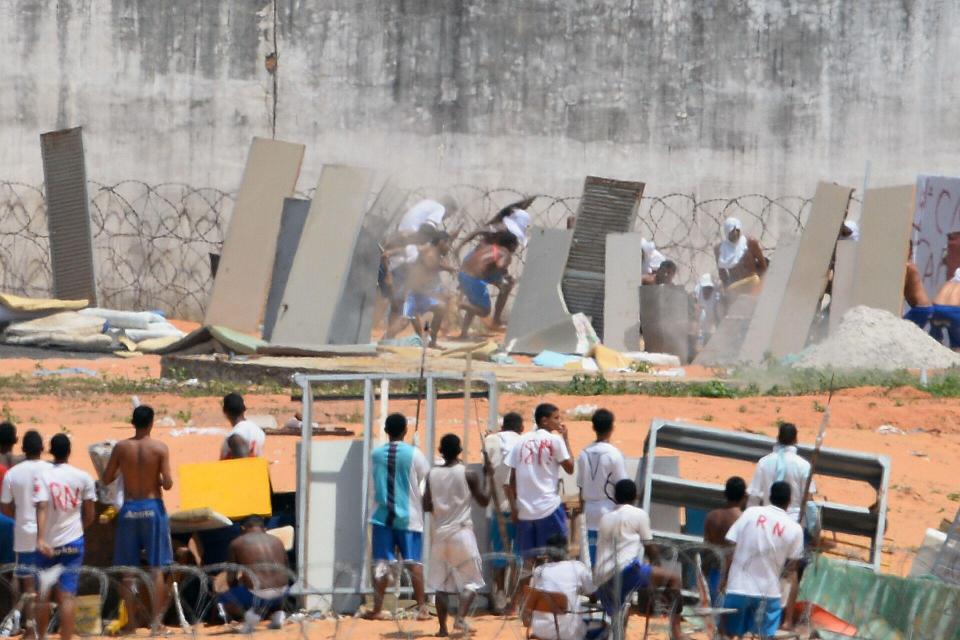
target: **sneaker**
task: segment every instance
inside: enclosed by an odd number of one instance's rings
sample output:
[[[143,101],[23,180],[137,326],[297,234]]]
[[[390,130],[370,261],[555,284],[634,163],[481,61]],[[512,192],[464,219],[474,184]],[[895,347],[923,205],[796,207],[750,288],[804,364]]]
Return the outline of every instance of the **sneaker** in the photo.
[[[285,621],[286,617],[284,611],[276,611],[271,615],[269,624],[268,629],[274,630],[281,629]]]

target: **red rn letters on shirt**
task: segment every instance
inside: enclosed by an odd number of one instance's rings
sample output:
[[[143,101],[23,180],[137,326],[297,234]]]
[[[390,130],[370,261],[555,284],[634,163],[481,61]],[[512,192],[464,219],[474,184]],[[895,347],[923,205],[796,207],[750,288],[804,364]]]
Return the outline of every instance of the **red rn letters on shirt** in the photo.
[[[50,500],[57,511],[71,511],[76,509],[81,502],[82,490],[79,486],[75,491],[69,486],[51,482],[49,488]]]

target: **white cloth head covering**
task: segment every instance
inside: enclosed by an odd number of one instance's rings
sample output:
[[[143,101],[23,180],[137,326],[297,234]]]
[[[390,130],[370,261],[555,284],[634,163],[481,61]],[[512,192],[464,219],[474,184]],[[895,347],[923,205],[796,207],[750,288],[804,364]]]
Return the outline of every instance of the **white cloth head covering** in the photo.
[[[517,208],[513,210],[510,214],[503,219],[503,222],[506,227],[518,240],[522,246],[526,246],[527,242],[527,238],[526,231],[530,224],[531,220],[530,214],[525,210]]]
[[[415,232],[424,224],[430,224],[438,229],[442,229],[443,221],[446,214],[446,207],[435,200],[425,199],[418,202],[414,205],[405,213],[398,226],[398,231],[411,232]]]
[[[857,222],[853,221],[844,221],[843,226],[846,229],[850,232],[850,235],[842,239],[857,242],[860,237],[859,226]]]
[[[723,221],[723,236],[720,245],[718,260],[718,266],[723,269],[730,269],[734,267],[741,261],[747,250],[747,237],[742,233],[742,225],[740,220],[734,217],[729,217]],[[741,230],[740,236],[736,242],[730,242],[729,237],[730,233],[737,228]]]
[[[703,289],[708,288],[716,288],[710,273],[703,273],[700,277],[695,288],[695,295],[698,300],[702,302],[704,301],[703,294]]]
[[[656,245],[651,241],[641,237],[642,264],[641,268],[643,274],[652,274],[658,270],[660,266],[666,259],[664,255],[656,249]]]
[[[960,268],[956,269],[951,281],[956,282],[960,282]]]

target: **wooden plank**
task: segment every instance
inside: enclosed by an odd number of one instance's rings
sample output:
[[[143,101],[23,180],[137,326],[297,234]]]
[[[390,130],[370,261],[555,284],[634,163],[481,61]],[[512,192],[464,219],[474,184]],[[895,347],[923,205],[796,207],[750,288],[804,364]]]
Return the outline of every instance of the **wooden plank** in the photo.
[[[604,344],[619,351],[640,351],[640,299],[637,292],[641,285],[642,233],[614,233],[607,235],[604,286]]]
[[[795,235],[780,238],[771,260],[769,269],[764,276],[763,286],[757,300],[755,310],[744,338],[737,360],[757,363],[763,359],[777,329],[776,323],[779,319],[778,312],[783,303],[789,281],[800,245],[800,237]]]
[[[322,170],[287,285],[273,334],[273,341],[280,344],[323,345],[330,343],[338,306],[347,284],[347,277],[357,242],[373,175],[370,170],[340,165],[326,165]]]
[[[853,188],[822,182],[818,184],[811,211],[801,236],[796,257],[787,285],[784,297],[775,317],[773,334],[768,349],[773,357],[778,358],[801,351],[806,344],[810,328],[825,288],[830,259],[835,248],[840,228],[845,217]]]
[[[205,324],[226,326],[244,332],[259,332],[271,281],[277,239],[280,228],[284,198],[293,196],[305,149],[303,145],[259,138],[254,138],[251,144],[239,192],[232,214],[205,318]]]
[[[902,311],[906,264],[912,227],[914,189],[912,185],[866,189],[860,222],[860,238],[853,285],[853,297],[852,306],[864,305],[888,311],[899,316]]]
[[[78,300],[86,299],[93,306],[97,306],[96,274],[85,169],[85,161],[81,127],[40,134],[45,190],[54,297],[59,299]]]

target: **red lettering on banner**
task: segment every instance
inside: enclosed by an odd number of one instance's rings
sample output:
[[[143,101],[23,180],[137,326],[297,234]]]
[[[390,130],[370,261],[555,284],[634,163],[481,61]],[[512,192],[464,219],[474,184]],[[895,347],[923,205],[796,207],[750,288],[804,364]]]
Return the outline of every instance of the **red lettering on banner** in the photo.
[[[773,531],[774,535],[782,538],[785,532],[785,528],[782,523],[777,522],[774,526]]]
[[[761,515],[757,517],[756,525],[757,527],[765,529],[765,523],[767,519],[765,515]]]

